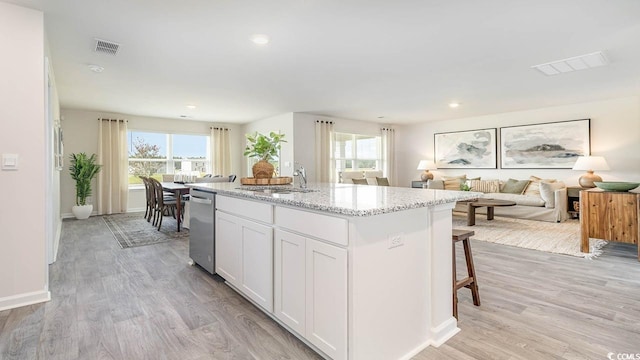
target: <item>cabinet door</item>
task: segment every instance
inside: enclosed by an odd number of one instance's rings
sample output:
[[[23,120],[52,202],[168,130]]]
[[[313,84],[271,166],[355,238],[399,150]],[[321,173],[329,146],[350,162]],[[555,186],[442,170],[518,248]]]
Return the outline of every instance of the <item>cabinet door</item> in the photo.
[[[314,240],[306,239],[306,337],[309,341],[335,360],[346,359],[347,353],[347,250]]]
[[[218,211],[216,214],[216,227],[215,231],[216,235],[215,244],[215,264],[216,272],[227,281],[236,287],[240,287],[240,282],[242,266],[242,241],[241,243],[242,230],[241,219],[237,217]]]
[[[268,311],[273,313],[273,231],[271,227],[256,223],[252,221],[242,220],[242,267],[241,286],[240,290],[247,296]]]
[[[276,230],[275,235],[275,297],[274,312],[276,317],[295,331],[302,335],[305,334],[305,244],[305,238],[286,231]]]

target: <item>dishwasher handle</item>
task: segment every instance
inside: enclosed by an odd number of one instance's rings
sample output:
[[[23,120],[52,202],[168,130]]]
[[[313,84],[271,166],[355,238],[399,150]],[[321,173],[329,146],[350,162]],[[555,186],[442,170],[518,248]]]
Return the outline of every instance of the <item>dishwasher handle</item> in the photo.
[[[191,202],[208,205],[212,205],[212,200],[210,199],[195,197],[192,195],[190,199]]]

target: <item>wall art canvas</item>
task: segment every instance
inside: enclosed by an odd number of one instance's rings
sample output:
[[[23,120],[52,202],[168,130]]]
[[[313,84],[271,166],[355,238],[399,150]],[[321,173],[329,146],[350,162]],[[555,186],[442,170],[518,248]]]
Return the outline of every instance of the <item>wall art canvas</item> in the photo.
[[[497,168],[497,155],[496,128],[489,129],[483,129],[466,131],[443,133],[436,133],[434,139],[435,149],[435,160],[438,168]]]
[[[577,120],[520,126],[506,127],[500,129],[501,156],[501,167],[506,169],[511,168],[572,168],[579,156],[590,155],[590,119]]]

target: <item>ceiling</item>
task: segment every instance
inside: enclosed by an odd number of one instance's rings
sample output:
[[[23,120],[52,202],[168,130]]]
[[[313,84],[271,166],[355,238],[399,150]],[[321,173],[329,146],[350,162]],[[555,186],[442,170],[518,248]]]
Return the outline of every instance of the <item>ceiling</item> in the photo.
[[[287,112],[301,112],[392,124],[415,123],[575,103],[640,94],[640,0],[548,0],[526,1],[502,0],[407,0],[399,1],[377,0],[133,0],[4,0],[43,11],[61,105],[66,108],[87,109],[157,117],[178,118],[182,115],[195,120],[243,123]],[[608,66],[547,77],[530,67],[539,64],[602,50],[610,61]],[[116,57],[94,52],[95,37],[122,44]],[[264,47],[249,41],[253,34],[267,34],[272,41]],[[89,71],[90,63],[104,67],[102,74]],[[452,110],[448,103],[456,100],[462,105]],[[185,105],[197,105],[189,111]]]

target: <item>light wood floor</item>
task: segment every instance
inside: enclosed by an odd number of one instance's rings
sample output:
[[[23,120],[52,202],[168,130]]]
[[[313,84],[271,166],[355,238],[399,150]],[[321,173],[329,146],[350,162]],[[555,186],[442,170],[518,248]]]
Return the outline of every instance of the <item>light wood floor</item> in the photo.
[[[0,312],[0,359],[277,359],[318,359],[316,354],[230,289],[216,276],[209,276],[199,268],[188,266],[188,244],[186,240],[121,250],[101,219],[97,217],[84,221],[64,221],[58,261],[50,267],[50,288],[53,299],[47,303]],[[468,289],[460,292],[460,333],[439,348],[428,348],[415,359],[606,359],[608,353],[640,353],[640,264],[637,260],[635,247],[622,244],[609,244],[601,258],[590,260],[472,241],[480,288],[482,307],[473,307]],[[463,264],[461,245],[457,253],[459,264]]]

